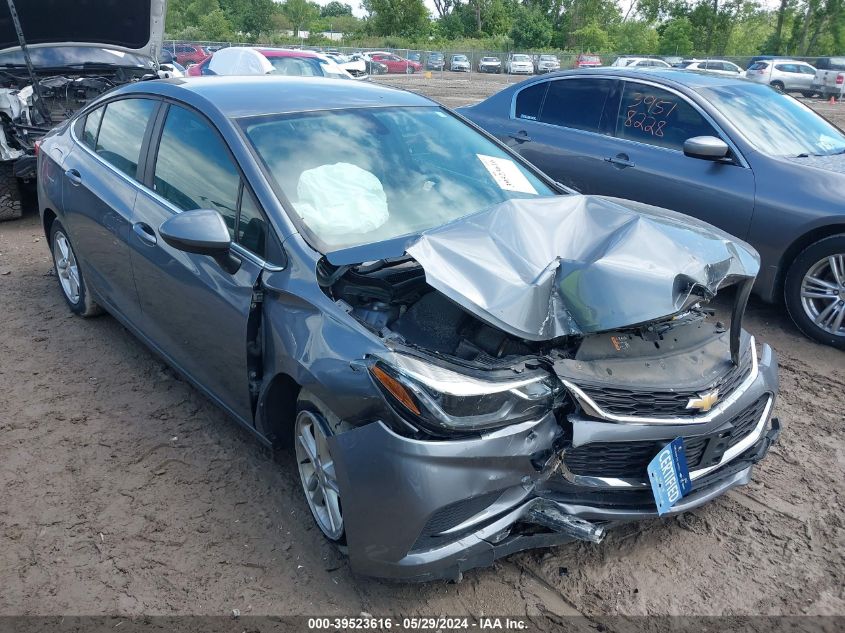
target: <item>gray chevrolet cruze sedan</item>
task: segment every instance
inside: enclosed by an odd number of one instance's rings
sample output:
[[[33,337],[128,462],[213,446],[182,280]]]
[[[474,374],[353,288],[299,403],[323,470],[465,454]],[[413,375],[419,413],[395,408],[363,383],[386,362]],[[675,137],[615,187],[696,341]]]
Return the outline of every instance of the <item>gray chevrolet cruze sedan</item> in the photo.
[[[781,428],[772,413],[778,385],[774,352],[741,329],[742,312],[760,263],[751,247],[704,223],[654,207],[612,198],[581,196],[560,187],[493,139],[426,97],[358,82],[277,77],[138,81],[102,96],[44,139],[39,149],[39,205],[61,292],[72,312],[85,317],[106,310],[267,445],[293,444],[304,496],[324,536],[347,546],[352,569],[365,574],[412,580],[451,578],[519,550],[579,540],[598,542],[614,523],[688,511],[747,481]],[[648,465],[669,446],[678,448],[668,505],[660,504]],[[738,288],[730,322],[716,321],[705,304],[726,285]]]

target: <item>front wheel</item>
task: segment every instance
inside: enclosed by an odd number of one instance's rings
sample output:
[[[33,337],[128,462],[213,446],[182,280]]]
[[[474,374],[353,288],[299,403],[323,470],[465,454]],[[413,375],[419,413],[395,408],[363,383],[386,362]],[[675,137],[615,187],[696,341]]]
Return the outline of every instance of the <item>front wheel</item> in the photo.
[[[785,92],[785,86],[782,82],[778,81],[773,81],[770,85],[777,90],[777,91],[782,93]]]
[[[339,487],[335,470],[335,466],[328,443],[329,431],[325,418],[317,406],[308,399],[307,395],[301,394],[297,406],[298,412],[294,426],[295,434],[295,451],[299,474],[306,500],[317,525],[329,540],[339,542],[343,540],[345,531]]]
[[[798,328],[809,337],[819,342],[841,349],[845,349],[845,233],[819,240],[802,251],[789,269],[784,286],[784,297],[788,312]]]
[[[64,299],[73,313],[83,317],[88,317],[103,313],[101,307],[95,303],[88,290],[74,249],[66,231],[59,221],[55,220],[51,226],[50,237],[50,246],[53,256],[54,268]]]

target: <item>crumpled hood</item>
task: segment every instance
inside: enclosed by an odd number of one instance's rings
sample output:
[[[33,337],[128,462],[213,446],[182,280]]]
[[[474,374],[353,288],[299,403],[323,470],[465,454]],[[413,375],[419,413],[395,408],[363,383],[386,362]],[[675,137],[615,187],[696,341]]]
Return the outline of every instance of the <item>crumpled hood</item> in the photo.
[[[142,55],[151,59],[157,59],[162,45],[164,29],[166,0],[16,0],[15,4],[27,46],[32,47],[63,45],[91,45],[102,46]],[[3,0],[0,4],[0,52],[19,49],[19,42],[7,2]]]
[[[696,296],[712,296],[723,284],[756,277],[760,259],[754,248],[705,223],[683,215],[636,202],[603,197],[572,195],[507,201],[488,210],[422,233],[406,250],[424,268],[427,283],[482,320],[513,335],[533,341],[547,340],[562,336],[610,330],[668,317],[685,309]]]

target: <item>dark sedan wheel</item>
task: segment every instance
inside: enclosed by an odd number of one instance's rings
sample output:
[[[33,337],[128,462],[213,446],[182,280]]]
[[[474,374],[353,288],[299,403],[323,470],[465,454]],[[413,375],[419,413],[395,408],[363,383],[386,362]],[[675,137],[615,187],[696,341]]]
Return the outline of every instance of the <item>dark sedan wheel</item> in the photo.
[[[817,94],[813,91],[802,91],[802,96],[804,96],[806,98],[811,98]]]
[[[88,290],[72,244],[63,226],[57,220],[52,223],[50,234],[50,247],[52,252],[55,272],[63,295],[70,309],[74,313],[84,317],[94,316],[101,313],[102,309],[93,301]]]
[[[806,248],[796,259],[788,273],[785,285],[785,300],[790,315],[795,323],[806,334],[817,341],[845,350],[845,235],[836,235],[819,241]]]
[[[313,516],[318,526],[327,538],[333,541],[341,541],[344,535],[344,525],[339,487],[325,429],[325,422],[320,413],[311,403],[300,400],[295,426],[295,450],[299,473],[305,496]]]

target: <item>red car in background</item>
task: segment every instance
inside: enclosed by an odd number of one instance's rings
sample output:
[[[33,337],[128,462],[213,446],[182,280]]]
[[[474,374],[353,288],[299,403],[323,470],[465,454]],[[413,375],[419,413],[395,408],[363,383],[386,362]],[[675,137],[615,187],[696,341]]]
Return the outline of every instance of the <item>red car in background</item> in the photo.
[[[348,74],[331,60],[313,51],[273,48],[251,47],[266,58],[274,68],[274,74],[293,76],[323,76],[349,78]],[[219,53],[215,53],[199,63],[187,69],[187,76],[200,76],[217,74],[209,68],[214,56]]]
[[[583,68],[598,67],[603,65],[600,56],[592,54],[579,54],[576,58],[574,68]]]
[[[201,62],[208,57],[208,54],[202,46],[191,44],[177,43],[163,47],[172,53],[175,58],[176,62],[184,66]]]
[[[390,53],[375,53],[369,56],[372,60],[380,63],[386,65],[388,69],[388,73],[399,73],[410,74],[422,70],[422,64]]]

